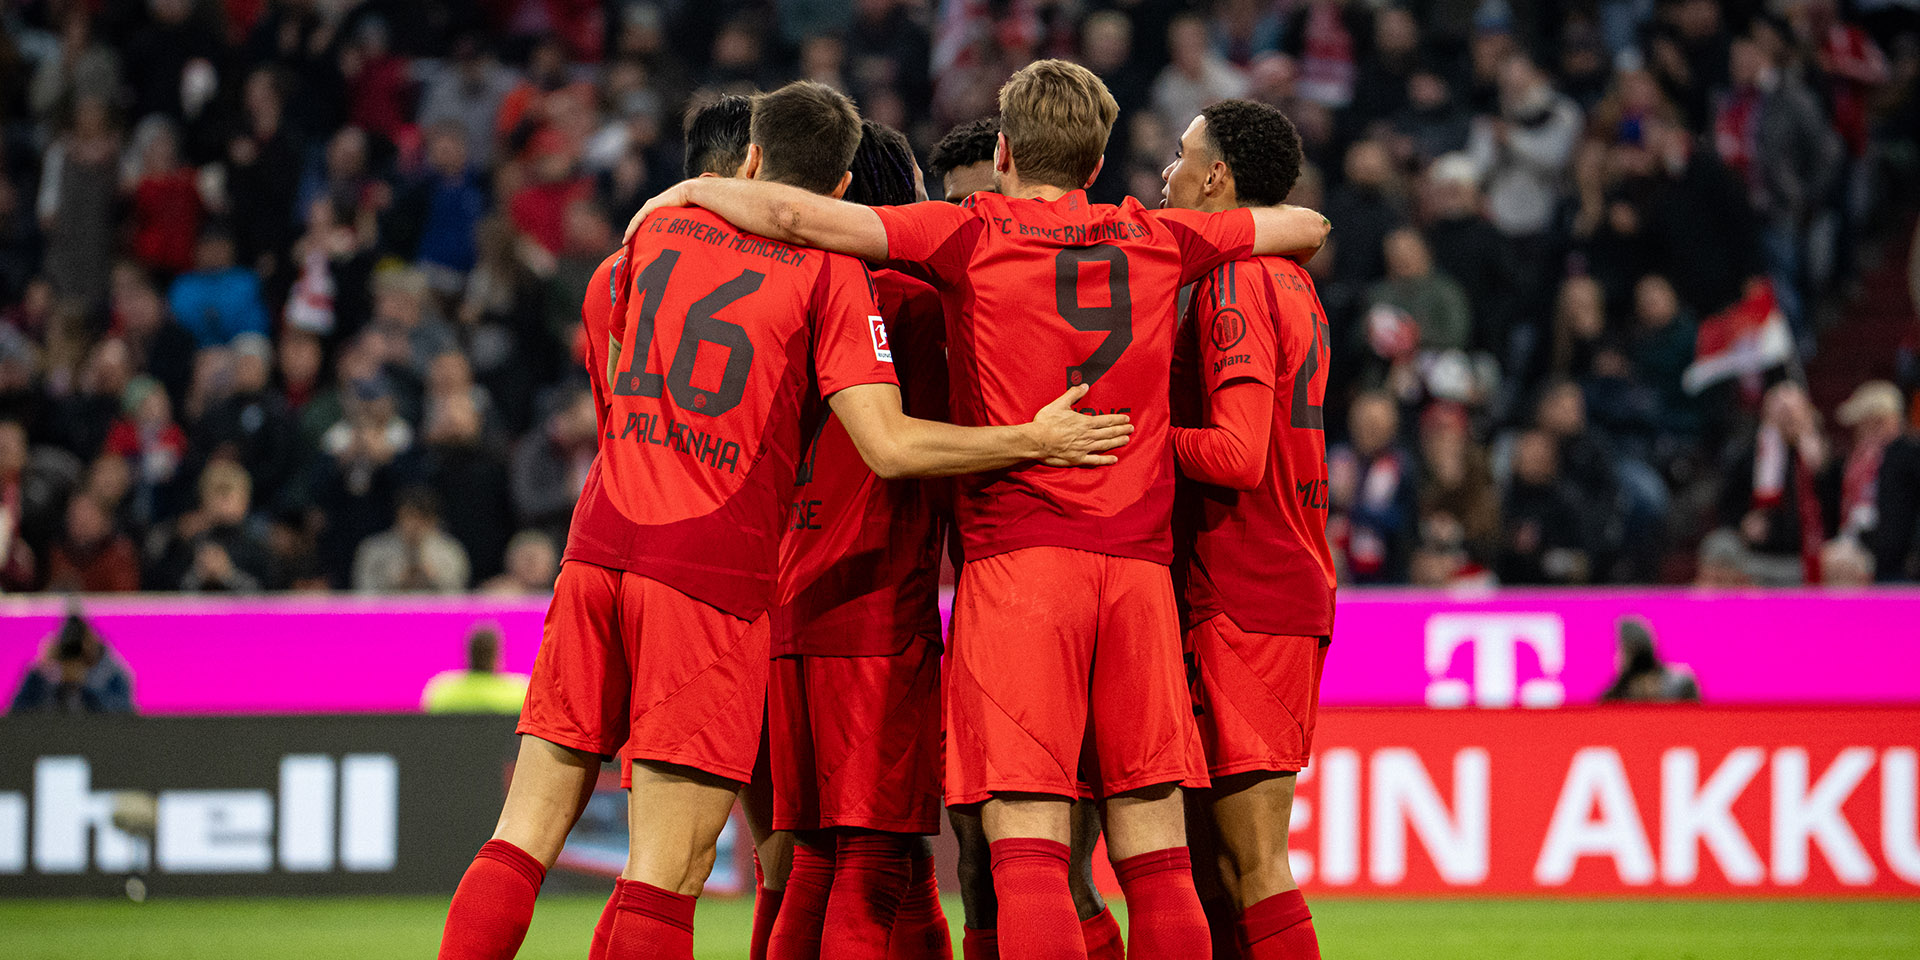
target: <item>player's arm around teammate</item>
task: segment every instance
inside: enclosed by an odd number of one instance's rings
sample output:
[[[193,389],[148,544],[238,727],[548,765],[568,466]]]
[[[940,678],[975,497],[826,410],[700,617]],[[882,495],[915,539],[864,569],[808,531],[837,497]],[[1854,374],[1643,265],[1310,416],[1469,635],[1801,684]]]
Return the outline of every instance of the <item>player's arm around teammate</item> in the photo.
[[[697,206],[707,208],[745,230],[790,243],[834,251],[876,261],[888,258],[888,235],[879,215],[870,208],[774,183],[706,178],[684,181],[648,201],[631,220],[626,231],[629,237],[656,209],[678,206]],[[1253,207],[1255,255],[1309,256],[1323,245],[1331,225],[1319,212],[1296,206]]]

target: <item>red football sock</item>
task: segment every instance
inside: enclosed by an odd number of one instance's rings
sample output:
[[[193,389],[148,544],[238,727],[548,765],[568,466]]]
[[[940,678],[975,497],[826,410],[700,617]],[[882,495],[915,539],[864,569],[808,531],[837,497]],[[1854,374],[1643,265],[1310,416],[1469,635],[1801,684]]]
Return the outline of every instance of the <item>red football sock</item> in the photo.
[[[999,960],[997,937],[997,929],[979,929],[963,926],[962,949],[963,960]]]
[[[1081,922],[1082,934],[1089,960],[1125,960],[1125,946],[1121,930],[1110,909],[1104,907],[1099,914]]]
[[[1298,889],[1259,900],[1244,911],[1239,922],[1239,936],[1248,960],[1320,960],[1320,953],[1310,913],[1302,893]]]
[[[1183,846],[1141,854],[1113,864],[1129,909],[1129,939],[1135,955],[1160,960],[1208,960],[1211,951],[1206,919],[1193,884],[1190,851]]]
[[[890,938],[902,899],[912,875],[912,860],[904,836],[880,834],[853,834],[839,837],[821,955],[829,960],[887,960]]]
[[[952,947],[949,928],[940,899],[934,859],[928,856],[914,858],[909,889],[900,904],[890,939],[889,960],[952,960]]]
[[[1235,903],[1228,897],[1202,898],[1202,907],[1209,926],[1213,960],[1245,960],[1238,936],[1238,926],[1239,912]]]
[[[484,843],[463,877],[451,902],[438,957],[442,960],[509,960],[516,954],[526,934],[546,869],[538,860],[507,841],[495,839]]]
[[[998,930],[1009,935],[1003,954],[1009,960],[1086,960],[1087,956],[1068,882],[1068,845],[1040,838],[1009,838],[990,843],[992,876],[999,906]]]
[[[619,879],[613,897],[617,904],[603,955],[591,956],[588,960],[692,960],[693,928],[696,897],[676,893],[638,881]]]
[[[616,878],[615,893],[610,896],[594,929],[589,953],[589,957],[605,957],[608,942],[618,910],[619,896],[618,878]]]
[[[768,960],[816,960],[821,954],[823,931],[834,874],[834,854],[805,843],[795,843],[792,864],[780,909],[773,925],[768,945]]]
[[[767,889],[764,875],[757,853],[754,864],[756,888],[752,926],[749,947],[749,960],[767,960],[769,940],[784,896],[784,889]]]

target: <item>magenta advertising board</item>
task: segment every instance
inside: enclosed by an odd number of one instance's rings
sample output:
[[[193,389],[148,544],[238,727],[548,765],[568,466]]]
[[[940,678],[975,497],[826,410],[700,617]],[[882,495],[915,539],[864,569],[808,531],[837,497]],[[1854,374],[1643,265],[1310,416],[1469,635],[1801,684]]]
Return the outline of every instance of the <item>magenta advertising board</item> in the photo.
[[[1624,617],[1644,619],[1665,659],[1694,671],[1707,701],[1734,704],[1920,703],[1920,590],[1699,592],[1686,590],[1499,591],[1473,594],[1353,589],[1341,597],[1322,701],[1330,705],[1535,708],[1594,702],[1614,677],[1617,630]],[[503,669],[529,671],[539,640],[545,601],[478,598],[364,598],[347,596],[219,599],[144,597],[88,599],[84,604],[94,625],[135,670],[137,705],[148,714],[413,711],[430,676],[462,665],[466,634],[481,623],[496,623],[504,636]],[[0,597],[0,678],[8,695],[64,614],[64,600],[48,597]]]

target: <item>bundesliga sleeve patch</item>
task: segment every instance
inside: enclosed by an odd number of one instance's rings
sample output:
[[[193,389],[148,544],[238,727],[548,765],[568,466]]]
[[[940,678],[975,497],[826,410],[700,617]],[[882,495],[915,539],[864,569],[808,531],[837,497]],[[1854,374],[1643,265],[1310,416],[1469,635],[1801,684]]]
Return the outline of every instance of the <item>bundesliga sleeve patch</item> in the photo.
[[[869,315],[868,319],[871,342],[876,360],[889,363],[893,362],[887,330],[882,317]]]

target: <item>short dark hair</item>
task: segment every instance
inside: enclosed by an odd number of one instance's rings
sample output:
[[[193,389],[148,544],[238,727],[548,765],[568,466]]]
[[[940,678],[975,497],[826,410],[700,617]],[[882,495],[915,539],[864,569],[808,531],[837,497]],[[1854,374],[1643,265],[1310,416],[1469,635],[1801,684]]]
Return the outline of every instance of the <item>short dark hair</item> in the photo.
[[[830,87],[813,81],[797,81],[755,98],[750,141],[762,149],[761,178],[825,194],[833,190],[849,170],[861,137],[861,117],[850,99]]]
[[[917,161],[906,137],[898,130],[868,119],[862,121],[862,137],[851,164],[852,180],[843,200],[869,206],[885,206],[911,204],[917,199],[914,181],[914,172]]]
[[[753,112],[753,99],[737,94],[728,94],[691,112],[686,119],[685,134],[684,175],[689,179],[704,173],[731,176],[745,160]]]
[[[952,170],[982,162],[992,160],[997,143],[1000,126],[998,117],[985,117],[958,126],[949,131],[933,148],[930,159],[930,171],[936,180],[944,178]]]
[[[1271,206],[1284,202],[1300,175],[1303,154],[1299,134],[1285,114],[1271,105],[1235,98],[1202,109],[1209,145],[1232,173],[1239,202],[1251,206]]]

